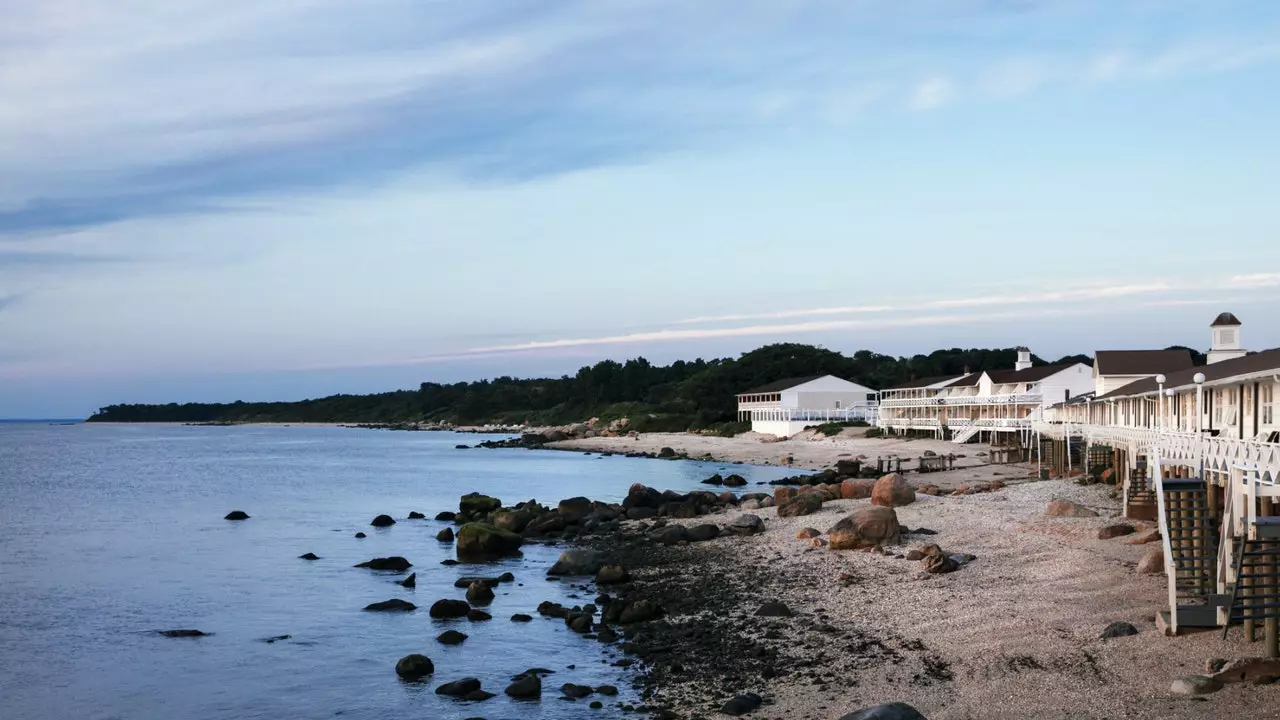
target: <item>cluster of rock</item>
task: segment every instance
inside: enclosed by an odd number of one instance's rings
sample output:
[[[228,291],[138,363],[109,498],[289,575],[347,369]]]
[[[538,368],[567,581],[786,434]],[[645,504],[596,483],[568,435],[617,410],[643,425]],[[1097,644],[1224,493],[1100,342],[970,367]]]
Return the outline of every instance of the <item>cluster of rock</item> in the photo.
[[[591,418],[588,422],[531,430],[524,430],[518,439],[499,441],[480,442],[479,447],[536,447],[549,443],[575,439],[587,439],[601,437],[614,437],[635,435],[629,429],[631,424],[629,418],[621,418],[606,423],[596,418]]]

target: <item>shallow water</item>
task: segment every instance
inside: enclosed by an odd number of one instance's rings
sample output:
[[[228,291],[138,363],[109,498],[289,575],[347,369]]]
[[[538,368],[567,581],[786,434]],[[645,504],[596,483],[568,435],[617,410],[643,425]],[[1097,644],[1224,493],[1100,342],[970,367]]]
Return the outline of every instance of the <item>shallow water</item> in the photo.
[[[0,714],[8,720],[166,718],[210,719],[355,717],[360,718],[565,718],[617,716],[615,701],[633,701],[626,672],[603,663],[599,645],[569,632],[562,622],[536,617],[538,602],[582,603],[568,584],[544,579],[560,548],[528,545],[522,558],[481,566],[441,566],[454,550],[435,541],[437,511],[457,509],[458,496],[474,489],[513,502],[535,498],[547,504],[575,495],[617,501],[633,482],[682,491],[725,465],[687,461],[664,462],[550,451],[454,449],[485,438],[447,433],[378,432],[339,428],[290,428],[0,424]],[[498,587],[490,622],[432,620],[425,609],[438,598],[463,598],[453,581],[466,574],[497,575],[509,569],[518,581]],[[500,694],[512,675],[534,666],[553,668],[540,703],[517,703]],[[599,711],[557,699],[564,682],[617,685],[624,693]],[[418,588],[409,591],[393,584],[400,576],[351,567],[359,561],[401,554],[416,565]],[[475,676],[498,698],[465,705],[433,694],[439,683]],[[393,672],[396,659],[416,651],[432,657],[437,673],[425,684],[402,683]],[[413,613],[363,613],[363,606],[397,596],[421,606]],[[154,630],[192,627],[215,634],[194,640],[157,637]],[[730,467],[754,482],[783,476],[783,468]],[[433,638],[450,627],[471,636],[461,646],[445,647]],[[380,512],[394,516],[398,524],[381,530],[367,525]],[[242,523],[221,519],[234,508],[252,515]],[[509,622],[516,611],[535,615],[531,624]],[[429,520],[404,520],[412,509],[425,513]],[[308,551],[323,558],[311,563],[296,558]],[[285,634],[292,639],[269,644],[260,639]]]

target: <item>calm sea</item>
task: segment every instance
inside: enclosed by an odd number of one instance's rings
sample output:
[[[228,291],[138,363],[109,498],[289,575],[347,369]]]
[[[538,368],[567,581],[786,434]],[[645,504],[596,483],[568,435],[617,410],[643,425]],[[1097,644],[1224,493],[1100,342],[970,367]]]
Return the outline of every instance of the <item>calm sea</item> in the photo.
[[[562,622],[536,617],[539,601],[581,603],[568,583],[545,581],[559,548],[528,546],[523,558],[485,566],[442,566],[454,551],[434,539],[443,522],[404,520],[410,511],[456,510],[459,495],[477,489],[509,503],[534,498],[549,504],[574,494],[615,501],[636,481],[660,488],[689,489],[724,465],[686,461],[668,462],[527,450],[457,450],[453,446],[485,439],[474,435],[364,431],[355,429],[5,424],[0,429],[0,716],[8,720],[324,718],[574,718],[618,716],[614,701],[633,701],[625,672],[603,662],[599,644],[570,633]],[[425,609],[438,598],[462,598],[453,580],[467,574],[495,575],[510,570],[521,584],[501,585],[488,622],[432,621]],[[553,669],[540,703],[514,703],[501,694],[511,676],[535,665]],[[624,693],[600,711],[557,699],[563,682],[617,685]],[[407,556],[418,573],[416,590],[400,589],[392,576],[351,567],[366,559],[391,555]],[[437,684],[469,675],[498,697],[466,706],[433,694]],[[437,673],[426,685],[401,683],[393,671],[397,658],[417,651],[432,657]],[[363,606],[397,596],[421,606],[413,613],[363,613]],[[191,627],[215,634],[199,639],[163,639],[154,630]],[[433,639],[450,626],[471,636],[460,646],[444,647]],[[752,481],[780,477],[782,468],[732,467]],[[392,528],[373,529],[368,522],[382,512],[399,520]],[[245,523],[221,519],[234,508],[252,515]],[[517,611],[535,616],[531,624],[509,622]],[[323,558],[311,563],[296,558],[308,551]],[[261,639],[286,634],[292,639],[268,644]]]

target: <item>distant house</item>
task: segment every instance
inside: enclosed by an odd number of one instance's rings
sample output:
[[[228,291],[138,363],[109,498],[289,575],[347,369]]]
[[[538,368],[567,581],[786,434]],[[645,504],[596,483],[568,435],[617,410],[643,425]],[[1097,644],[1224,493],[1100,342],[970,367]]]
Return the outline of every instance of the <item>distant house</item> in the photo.
[[[809,426],[829,422],[855,420],[875,421],[876,391],[861,385],[830,375],[824,375],[781,380],[754,388],[737,395],[739,421],[751,421],[753,431],[781,436],[791,436]]]

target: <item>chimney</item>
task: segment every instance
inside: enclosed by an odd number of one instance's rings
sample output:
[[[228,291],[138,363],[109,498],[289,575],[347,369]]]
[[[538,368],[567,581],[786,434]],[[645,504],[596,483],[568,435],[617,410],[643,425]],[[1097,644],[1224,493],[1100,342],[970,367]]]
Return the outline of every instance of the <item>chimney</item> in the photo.
[[[1015,371],[1020,371],[1032,367],[1031,354],[1030,350],[1025,347],[1019,347],[1017,350],[1017,360],[1015,364]]]
[[[1241,322],[1231,312],[1223,312],[1211,323],[1212,345],[1207,357],[1207,363],[1211,364],[1244,356],[1246,352],[1241,346],[1241,339],[1240,332]]]
[[[968,365],[964,365],[966,366],[963,366],[963,375],[966,375],[970,374],[970,369]]]

